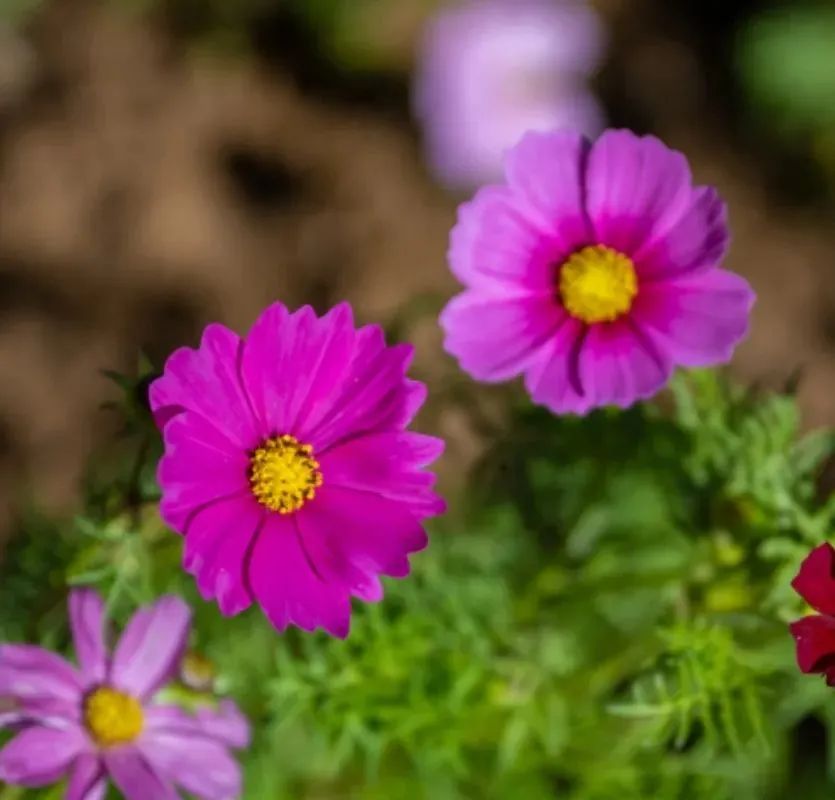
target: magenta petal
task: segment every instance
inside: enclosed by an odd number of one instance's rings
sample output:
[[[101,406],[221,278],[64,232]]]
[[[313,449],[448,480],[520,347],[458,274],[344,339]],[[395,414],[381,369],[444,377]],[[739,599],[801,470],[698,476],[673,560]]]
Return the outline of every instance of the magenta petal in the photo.
[[[215,503],[198,512],[189,523],[185,539],[184,568],[197,578],[198,588],[205,599],[216,598],[222,613],[230,617],[248,608],[252,601],[245,574],[245,564],[250,545],[265,512],[249,494]]]
[[[238,365],[242,343],[236,334],[219,324],[213,324],[205,328],[199,349],[182,348],[174,352],[167,360],[163,375],[151,384],[149,395],[152,409],[160,422],[160,417],[170,418],[173,413],[188,409],[207,420],[236,446],[248,449],[257,445],[264,433],[254,416],[238,375]]]
[[[353,354],[349,367],[340,385],[334,387],[329,413],[318,420],[309,419],[296,435],[302,440],[313,445],[315,452],[320,456],[329,448],[347,438],[374,431],[401,429],[410,422],[425,399],[426,391],[424,384],[405,378],[414,350],[411,345],[386,346],[382,330],[377,326],[366,326],[357,332]]]
[[[114,783],[121,792],[126,800],[181,800],[168,780],[153,768],[137,749],[130,747],[113,749],[105,752],[103,756],[106,768]]]
[[[633,308],[634,321],[655,336],[659,336],[665,347],[677,364],[696,367],[726,363],[732,356],[734,349],[747,333],[751,308],[756,298],[749,284],[739,275],[720,269],[712,269],[683,280],[661,282],[642,286]]]
[[[333,635],[343,638],[348,634],[350,622],[350,600],[346,587],[326,582],[317,571],[308,554],[304,549],[293,516],[269,515],[254,545],[250,567],[249,580],[253,593],[273,626],[282,632],[290,623],[310,632],[320,626]],[[312,503],[300,513],[306,512]]]
[[[626,321],[590,326],[579,354],[579,375],[584,394],[593,400],[595,406],[612,405],[626,408],[638,400],[647,398],[657,393],[669,379],[672,371],[672,364],[667,355],[658,350],[649,340]]]
[[[256,411],[272,435],[288,433],[295,434],[315,424],[331,406],[334,390],[342,380],[349,365],[355,338],[351,309],[347,303],[341,303],[320,319],[310,307],[304,307],[291,314],[281,303],[276,303],[262,313],[246,337],[241,366],[242,376]]]
[[[585,333],[585,326],[578,320],[567,317],[547,345],[541,349],[529,366],[525,378],[525,386],[534,402],[544,406],[558,414],[586,414],[592,405],[592,399],[582,393],[579,376],[578,363],[579,354]]]
[[[83,734],[78,728],[60,729],[32,726],[20,733],[0,751],[0,781],[26,787],[39,787],[48,785],[57,781],[68,771],[73,761],[86,747],[87,743]]]
[[[633,255],[640,280],[644,283],[681,276],[718,265],[727,250],[729,239],[726,206],[714,188],[702,187],[694,190],[688,207],[674,226],[662,236],[645,243],[641,249]]]
[[[542,227],[550,232],[559,246],[559,255],[545,272],[545,288],[550,288],[553,280],[553,264],[562,262],[572,252],[590,243],[593,234],[587,220],[583,200],[583,189],[585,164],[590,148],[589,142],[581,135],[572,131],[556,131],[545,133],[531,131],[524,135],[520,142],[508,152],[505,158],[505,167],[508,183],[529,206],[531,214],[537,216]]]
[[[473,291],[466,291],[454,298],[441,313],[440,323],[446,334],[444,345],[445,350],[458,359],[463,370],[478,380],[491,382],[507,380],[522,373],[554,335],[561,322],[565,319],[565,313],[556,301],[552,292],[540,295],[514,296],[492,296]]]
[[[71,772],[67,790],[64,800],[100,800],[104,798],[107,786],[102,764],[98,756],[91,754],[82,754],[76,759]]]
[[[427,536],[418,519],[409,511],[408,507],[375,494],[325,486],[319,492],[315,502],[310,504],[299,517],[299,525],[306,540],[317,538],[322,543],[321,547],[334,554],[331,567],[338,569],[340,564],[348,564],[367,575],[382,574],[400,578],[407,576],[410,570],[408,555],[423,549],[427,543]]]
[[[440,456],[445,446],[442,439],[406,431],[371,434],[351,440],[329,451],[319,460],[326,485],[371,492],[408,505],[417,516],[428,516],[442,513],[445,503],[432,491],[435,481],[435,475],[422,469]]]
[[[158,468],[158,480],[163,490],[160,512],[165,522],[180,533],[184,532],[188,518],[198,508],[219,499],[249,491],[248,478],[249,460],[244,450],[235,446],[203,418],[190,411],[174,417],[165,427],[164,434],[166,449]]]
[[[805,558],[800,567],[797,575],[792,582],[792,587],[808,604],[820,612],[835,617],[835,549],[828,543],[823,543],[817,547]]]
[[[103,682],[106,677],[108,669],[108,660],[104,637],[105,622],[103,601],[97,592],[89,588],[81,588],[71,592],[69,598],[69,612],[75,650],[87,686]]]
[[[656,240],[672,228],[692,202],[691,174],[686,159],[682,154],[668,148],[655,137],[639,137],[627,130],[611,130],[604,133],[591,148],[586,175],[586,207],[596,234],[597,241],[628,255],[633,255],[645,244]]]
[[[61,703],[77,705],[83,689],[82,682],[76,670],[60,656],[35,646],[8,644],[0,646],[0,696],[8,696],[20,701],[48,702],[57,700]]]
[[[822,672],[835,666],[835,621],[832,617],[819,615],[809,615],[791,624],[790,629],[796,642],[798,667],[805,673]]]
[[[449,261],[452,271],[464,285],[498,294],[502,291],[525,293],[553,292],[555,266],[566,257],[573,241],[580,234],[572,229],[573,221],[542,221],[540,211],[534,209],[525,198],[502,186],[489,186],[480,190],[471,201],[459,207],[458,220],[450,235]],[[514,164],[512,155],[509,164]],[[565,188],[569,195],[572,189]]]
[[[155,732],[142,740],[140,748],[145,758],[155,771],[188,792],[204,800],[231,800],[240,797],[242,789],[241,770],[224,745],[215,739],[172,733]]]
[[[149,697],[176,674],[187,643],[190,627],[191,615],[190,608],[177,596],[163,596],[151,607],[142,609],[133,616],[124,631],[114,653],[111,678],[116,687],[142,698]]]

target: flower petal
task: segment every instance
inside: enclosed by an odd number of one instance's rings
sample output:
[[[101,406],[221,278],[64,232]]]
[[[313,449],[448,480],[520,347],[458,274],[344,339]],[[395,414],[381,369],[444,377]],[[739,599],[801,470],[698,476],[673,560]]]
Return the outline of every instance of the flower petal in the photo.
[[[76,655],[87,686],[103,682],[106,677],[108,669],[108,660],[104,637],[106,620],[104,614],[104,604],[99,594],[91,588],[81,588],[71,592],[69,598],[69,613]]]
[[[130,747],[128,748],[116,748],[105,752],[103,756],[107,771],[126,800],[181,800],[168,780],[153,768],[137,749]]]
[[[303,545],[293,517],[273,514],[267,517],[263,528],[256,539],[250,563],[249,580],[253,593],[273,626],[279,631],[285,630],[288,625],[293,624],[309,632],[320,626],[333,635],[343,638],[348,634],[350,623],[350,604],[348,592],[344,587],[327,582],[317,571]]]
[[[519,293],[545,293],[553,291],[555,269],[569,254],[575,241],[583,241],[575,216],[559,221],[541,219],[542,211],[533,207],[527,198],[504,186],[489,186],[480,190],[471,201],[459,206],[457,223],[451,231],[448,258],[452,271],[464,285],[497,294],[508,291]],[[519,182],[517,164],[511,155],[508,168]],[[565,187],[564,191],[570,197],[571,187]]]
[[[176,674],[187,643],[190,628],[191,614],[189,607],[178,597],[169,595],[161,598],[151,607],[142,609],[135,614],[126,627],[116,648],[113,660],[111,679],[116,686],[141,698],[149,697],[160,688]]]
[[[197,509],[216,500],[248,491],[247,472],[250,464],[245,450],[235,446],[206,420],[193,412],[185,412],[174,417],[164,428],[165,453],[159,463],[157,477],[164,494],[159,509],[165,522],[180,533],[184,532],[188,519]]]
[[[216,707],[206,706],[198,708],[194,714],[189,714],[179,707],[164,705],[147,707],[145,713],[145,729],[153,734],[162,733],[210,737],[230,747],[239,748],[247,747],[251,739],[249,722],[232,699],[222,699]]]
[[[586,205],[598,242],[631,256],[648,243],[658,240],[678,222],[692,202],[693,194],[690,171],[685,157],[680,153],[670,149],[654,136],[640,137],[627,130],[611,130],[604,133],[593,145],[589,156],[586,177]]]
[[[585,326],[578,320],[566,317],[547,345],[543,347],[529,366],[525,378],[525,386],[534,402],[548,408],[556,414],[585,414],[592,405],[591,398],[583,394],[579,379],[578,362],[579,354],[585,333]]]
[[[374,493],[406,505],[419,517],[442,513],[446,505],[432,490],[435,482],[434,474],[421,470],[440,456],[444,448],[444,440],[411,432],[385,432],[358,437],[328,451],[320,460],[323,477],[327,485]]]
[[[712,269],[682,280],[660,282],[642,286],[633,308],[633,319],[654,337],[659,337],[676,364],[696,367],[726,363],[732,356],[734,349],[747,333],[751,309],[755,300],[755,295],[748,282],[736,274],[720,269]]]
[[[505,167],[508,184],[529,207],[531,215],[536,215],[541,227],[550,231],[559,245],[560,255],[552,263],[560,263],[572,252],[590,243],[594,237],[583,203],[585,170],[590,148],[589,140],[574,131],[561,130],[544,133],[531,131],[525,134],[516,146],[509,150],[505,158]],[[545,274],[547,289],[553,279],[553,269]]]
[[[280,303],[275,303],[262,313],[248,334],[242,356],[241,373],[254,407],[271,435],[294,434],[316,423],[331,406],[334,389],[341,383],[350,362],[355,340],[351,308],[347,303],[337,305],[321,318],[307,305],[292,314]]]
[[[96,755],[84,753],[76,759],[71,772],[67,790],[64,800],[100,800],[104,798],[107,786],[106,777],[100,760]]]
[[[835,667],[835,621],[832,617],[820,615],[809,615],[789,625],[791,632],[796,642],[798,667],[805,673],[823,672]]]
[[[238,371],[242,342],[234,332],[219,324],[213,324],[206,327],[198,349],[182,348],[174,352],[167,360],[163,375],[152,383],[149,393],[151,407],[160,426],[185,409],[200,415],[238,447],[247,450],[257,445],[264,433],[255,417],[240,381]]]
[[[835,617],[835,549],[828,543],[823,543],[810,552],[801,564],[798,573],[791,584],[795,591],[811,606],[820,612]]]
[[[86,739],[79,728],[61,729],[33,726],[20,733],[0,751],[0,781],[27,787],[39,787],[48,785],[57,781],[68,771],[73,761],[87,746]]]
[[[408,507],[375,494],[325,486],[297,518],[304,544],[309,547],[311,559],[319,571],[334,580],[342,579],[356,595],[363,588],[356,586],[357,572],[366,576],[381,574],[402,578],[410,573],[408,555],[421,550],[427,546],[427,536],[420,523]]]
[[[215,739],[172,733],[156,732],[144,738],[139,746],[144,756],[155,772],[192,794],[204,800],[232,800],[241,796],[242,788],[242,779],[240,767],[230,755],[225,746]]]
[[[323,455],[326,450],[347,438],[378,431],[403,429],[412,419],[425,400],[426,390],[423,384],[405,377],[415,349],[410,345],[386,346],[382,329],[372,325],[360,329],[356,335],[354,351],[344,378],[339,386],[334,386],[328,411],[316,417],[309,417],[296,435],[303,441],[312,444],[318,457]]]
[[[715,189],[708,187],[695,188],[689,205],[674,226],[663,235],[647,242],[633,255],[640,282],[644,283],[681,276],[717,266],[724,256],[729,243],[729,231],[727,223],[727,208]]]
[[[614,405],[623,408],[629,407],[638,400],[647,398],[657,393],[669,379],[672,371],[672,363],[666,353],[661,352],[652,342],[623,319],[615,322],[590,326],[581,348],[578,359],[579,378],[583,393],[596,406]]]
[[[253,539],[264,515],[263,510],[249,494],[247,495],[215,502],[200,511],[190,520],[186,533],[183,564],[186,570],[196,577],[199,590],[206,600],[216,598],[222,613],[228,616],[237,614],[249,607],[252,601],[245,573],[245,563]]]
[[[493,296],[467,290],[454,298],[441,313],[440,323],[446,334],[444,345],[445,350],[458,359],[462,369],[477,380],[493,382],[506,380],[522,373],[537,356],[553,336],[565,318],[565,313],[555,299],[553,292],[537,296]]]
[[[35,646],[8,644],[0,646],[0,696],[11,697],[25,705],[39,704],[46,713],[51,710],[58,713],[65,712],[75,717],[83,688],[82,682],[76,670],[60,656]]]

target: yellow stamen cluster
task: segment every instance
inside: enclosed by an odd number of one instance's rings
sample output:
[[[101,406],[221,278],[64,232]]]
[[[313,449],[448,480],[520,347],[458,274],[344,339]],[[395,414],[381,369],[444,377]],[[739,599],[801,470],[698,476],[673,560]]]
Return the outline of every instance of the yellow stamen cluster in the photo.
[[[302,444],[293,436],[284,435],[268,439],[252,453],[250,469],[250,484],[253,495],[264,506],[281,514],[287,514],[297,511],[308,501],[315,497],[315,490],[322,485],[322,475],[310,445]]]
[[[141,703],[132,696],[108,687],[101,687],[89,693],[84,703],[84,720],[87,728],[95,742],[102,747],[109,747],[127,744],[134,741],[142,732],[144,725],[144,717]]]
[[[636,271],[632,259],[604,245],[587,246],[573,254],[561,267],[559,277],[559,291],[564,306],[571,315],[588,324],[613,321],[629,311],[638,290]]]

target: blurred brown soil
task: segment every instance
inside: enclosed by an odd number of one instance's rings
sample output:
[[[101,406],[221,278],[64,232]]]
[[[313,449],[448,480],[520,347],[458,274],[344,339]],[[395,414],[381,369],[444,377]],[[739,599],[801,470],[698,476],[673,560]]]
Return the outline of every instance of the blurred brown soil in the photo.
[[[150,21],[79,2],[56,2],[31,29],[32,61],[20,78],[21,92],[2,92],[3,65],[0,60],[0,262],[0,531],[30,493],[50,510],[72,510],[86,457],[112,433],[112,421],[98,409],[113,391],[97,372],[103,368],[131,370],[140,346],[159,359],[178,344],[195,342],[204,323],[216,319],[243,331],[264,305],[277,297],[292,305],[310,301],[321,309],[343,297],[353,301],[360,321],[382,321],[428,292],[446,297],[455,289],[443,259],[456,204],[425,176],[414,135],[394,120],[301,93],[292,82],[254,62],[196,57]],[[832,311],[835,306],[835,229],[789,209],[775,208],[758,184],[753,167],[724,146],[720,136],[692,124],[692,109],[676,113],[675,102],[658,133],[692,154],[698,180],[717,183],[731,204],[735,241],[729,265],[752,279],[760,295],[751,338],[740,351],[734,367],[744,378],[778,386],[800,366],[804,369],[801,396],[809,425],[831,422],[835,408]],[[447,387],[455,368],[442,354],[437,327],[426,316],[399,333],[418,342],[416,372],[437,387]],[[477,447],[465,414],[439,404],[422,424],[453,439],[445,470],[456,473]],[[693,70],[679,53],[678,80],[693,83]],[[626,80],[643,86],[640,56]],[[652,89],[635,97],[652,111]],[[636,43],[651,50],[659,42]]]

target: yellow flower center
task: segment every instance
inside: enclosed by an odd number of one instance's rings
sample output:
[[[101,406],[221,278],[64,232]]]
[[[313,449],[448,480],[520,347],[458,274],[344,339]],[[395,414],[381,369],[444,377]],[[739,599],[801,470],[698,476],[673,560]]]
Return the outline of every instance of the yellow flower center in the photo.
[[[630,310],[638,289],[637,277],[632,259],[604,245],[587,246],[575,253],[562,265],[559,278],[559,291],[563,304],[570,314],[588,324],[613,321]]]
[[[272,511],[287,514],[299,510],[306,502],[314,498],[316,488],[322,485],[322,475],[319,469],[319,464],[312,456],[312,446],[300,443],[294,436],[284,435],[267,439],[251,456],[250,479],[251,490],[257,501]]]
[[[101,687],[88,694],[84,704],[84,721],[92,737],[99,746],[108,747],[131,743],[140,735],[144,726],[144,717],[141,704],[137,699],[129,695],[108,687]]]

